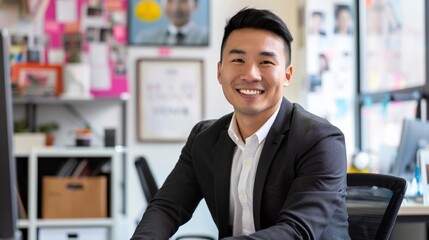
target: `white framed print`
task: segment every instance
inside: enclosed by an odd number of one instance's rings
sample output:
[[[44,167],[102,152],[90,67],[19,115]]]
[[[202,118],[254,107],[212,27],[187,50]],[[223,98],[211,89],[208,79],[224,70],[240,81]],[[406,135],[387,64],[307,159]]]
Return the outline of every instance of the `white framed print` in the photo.
[[[178,142],[185,141],[194,125],[203,119],[203,78],[204,74],[203,61],[199,59],[139,59],[136,66],[137,72],[137,103],[137,137],[139,141],[148,142],[157,142],[161,141]]]

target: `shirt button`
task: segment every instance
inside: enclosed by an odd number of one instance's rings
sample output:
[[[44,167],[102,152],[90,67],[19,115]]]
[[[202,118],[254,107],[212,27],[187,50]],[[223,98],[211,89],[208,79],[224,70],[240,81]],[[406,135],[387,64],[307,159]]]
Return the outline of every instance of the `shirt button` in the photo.
[[[240,194],[239,196],[239,200],[244,203],[247,202],[247,196],[244,194]]]
[[[245,166],[249,167],[251,165],[251,161],[249,160],[245,160],[244,162]]]

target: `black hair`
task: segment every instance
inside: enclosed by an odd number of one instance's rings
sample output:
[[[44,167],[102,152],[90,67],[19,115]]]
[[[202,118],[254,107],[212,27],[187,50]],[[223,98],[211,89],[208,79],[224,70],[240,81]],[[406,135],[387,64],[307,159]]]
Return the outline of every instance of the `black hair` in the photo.
[[[322,19],[324,17],[322,12],[318,11],[314,11],[313,13],[312,11],[312,16],[320,16]]]
[[[349,6],[347,5],[336,5],[335,10],[335,14],[334,12],[335,18],[339,18],[338,17],[341,11],[345,11],[350,13],[351,15],[351,10]]]
[[[224,34],[221,45],[221,52],[220,58],[222,61],[222,54],[224,47],[224,45],[230,34],[235,30],[247,28],[266,30],[271,32],[279,36],[284,40],[287,51],[289,54],[288,66],[290,64],[292,55],[291,48],[291,42],[294,40],[288,28],[283,20],[272,12],[268,10],[263,10],[251,8],[244,8],[228,20],[224,29]]]

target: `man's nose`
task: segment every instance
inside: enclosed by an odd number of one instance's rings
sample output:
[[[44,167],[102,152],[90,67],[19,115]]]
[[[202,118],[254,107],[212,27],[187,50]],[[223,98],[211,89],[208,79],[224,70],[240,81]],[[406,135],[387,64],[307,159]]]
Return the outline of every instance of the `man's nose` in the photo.
[[[260,81],[261,79],[261,75],[260,70],[257,64],[246,64],[243,69],[241,76],[242,79],[250,81]]]

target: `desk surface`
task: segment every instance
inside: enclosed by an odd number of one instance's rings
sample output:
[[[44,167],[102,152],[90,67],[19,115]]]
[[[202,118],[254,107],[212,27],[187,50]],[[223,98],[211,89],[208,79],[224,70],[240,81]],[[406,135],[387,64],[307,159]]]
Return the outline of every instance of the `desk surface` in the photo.
[[[424,215],[428,216],[429,214],[429,205],[427,204],[418,203],[406,202],[408,203],[403,203],[399,210],[398,215],[399,216],[405,216],[414,215],[412,216],[420,215]]]

